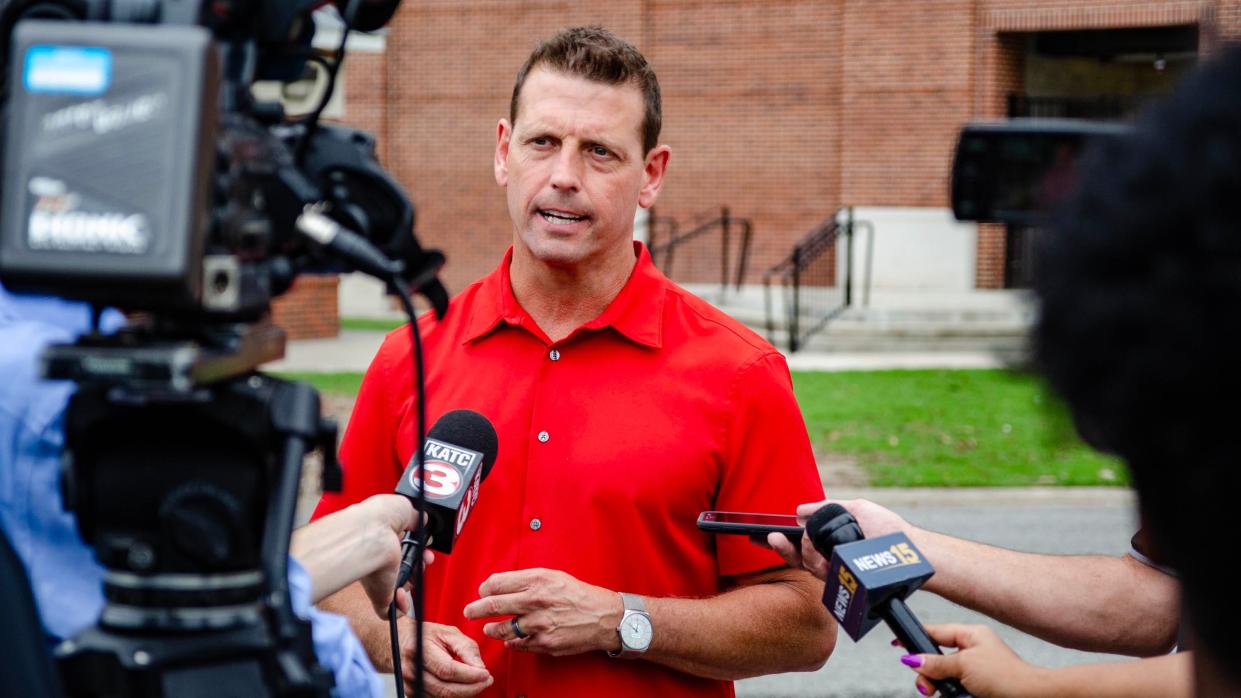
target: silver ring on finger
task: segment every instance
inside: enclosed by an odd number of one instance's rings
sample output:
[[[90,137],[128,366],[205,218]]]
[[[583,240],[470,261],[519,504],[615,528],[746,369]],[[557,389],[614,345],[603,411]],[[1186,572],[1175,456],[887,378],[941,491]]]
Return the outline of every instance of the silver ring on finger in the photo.
[[[511,620],[511,627],[517,639],[523,639],[530,636],[522,630],[519,624],[518,617],[514,616]]]

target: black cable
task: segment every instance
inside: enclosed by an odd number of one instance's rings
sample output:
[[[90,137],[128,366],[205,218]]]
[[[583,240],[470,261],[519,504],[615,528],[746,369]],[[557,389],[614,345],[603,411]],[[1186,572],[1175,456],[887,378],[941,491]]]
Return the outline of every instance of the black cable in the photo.
[[[309,52],[304,59],[320,66],[326,74],[331,75],[333,67],[333,63],[314,52]],[[307,124],[317,120],[317,113],[313,112],[294,115],[294,123]],[[334,91],[334,86],[329,87]],[[330,92],[328,98],[330,101]],[[317,104],[316,109],[319,109]]]
[[[414,436],[414,451],[415,467],[421,481],[424,476],[423,465],[424,450],[423,443],[426,433],[426,406],[423,350],[416,312],[409,292],[396,277],[389,279],[389,286],[396,294],[409,321],[413,350],[411,354],[414,372],[413,387],[416,393],[417,430]],[[416,643],[414,658],[414,698],[422,698],[425,694],[423,663],[423,609],[424,605],[423,558],[427,536],[423,516],[419,516],[413,533],[414,543],[414,554],[412,603],[414,615]],[[389,614],[394,671],[398,698],[404,698],[403,676],[400,671],[400,650],[394,602]],[[425,511],[425,487],[418,488],[417,508],[419,512]]]
[[[390,603],[388,610],[390,633],[390,644],[393,649],[393,669],[396,685],[396,691],[399,698],[404,698],[403,677],[399,647],[399,639],[398,626],[396,620],[398,610],[395,601],[395,590],[394,592],[394,601]]]
[[[328,72],[329,77],[326,89],[317,107],[308,118],[304,132],[295,152],[295,162],[300,168],[304,163],[306,154],[311,139],[317,129],[318,123],[335,89],[337,74],[344,59],[348,36],[361,0],[350,0],[343,15],[340,42],[336,52],[336,58],[329,67]]]

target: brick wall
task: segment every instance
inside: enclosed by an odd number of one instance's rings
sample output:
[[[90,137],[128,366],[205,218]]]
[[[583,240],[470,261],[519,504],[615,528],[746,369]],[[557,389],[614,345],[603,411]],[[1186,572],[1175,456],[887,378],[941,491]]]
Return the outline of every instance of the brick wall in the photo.
[[[660,216],[672,216],[686,224],[728,206],[732,215],[752,220],[754,235],[748,280],[755,283],[766,269],[788,254],[793,243],[840,205],[840,115],[842,63],[842,2],[775,1],[767,2],[649,2],[644,50],[656,68],[664,95],[664,141],[673,148],[666,185],[658,205]],[[705,244],[676,259],[698,259],[697,267],[679,267],[673,278],[698,281],[719,280],[718,246]]]
[[[377,150],[381,163],[388,167],[388,158],[385,150],[387,143],[387,124],[389,116],[387,98],[387,74],[388,58],[384,53],[355,51],[348,54],[343,68],[346,110],[345,119],[350,126],[366,130],[377,138]]]
[[[337,294],[339,279],[333,275],[303,275],[298,278],[291,289],[276,300],[272,306],[272,322],[285,330],[289,339],[303,339],[335,336],[339,329]]]
[[[663,85],[665,117],[663,139],[673,150],[667,182],[658,204],[659,214],[690,224],[728,206],[734,216],[752,219],[756,236],[748,281],[756,282],[764,269],[787,253],[793,241],[841,205],[947,207],[950,156],[960,125],[968,119],[1002,117],[1006,93],[1021,88],[1025,32],[1203,23],[1203,50],[1241,35],[1241,0],[771,0],[760,3],[736,0],[605,0],[508,2],[504,0],[427,0],[403,4],[390,28],[386,55],[349,59],[347,118],[379,133],[384,161],[407,187],[418,206],[418,233],[424,244],[442,247],[450,259],[444,277],[454,291],[491,269],[511,239],[511,223],[491,170],[496,121],[506,114],[514,73],[536,41],[569,24],[600,22],[635,43],[653,63]],[[987,288],[1003,285],[1004,249],[1002,229],[983,225],[978,236],[977,285]],[[719,263],[706,248],[696,255],[713,274]]]
[[[1207,17],[1206,30],[1202,32],[1200,49],[1207,54],[1223,42],[1233,42],[1241,40],[1241,2],[1221,0],[1216,2],[1207,3],[1207,7],[1204,13]]]

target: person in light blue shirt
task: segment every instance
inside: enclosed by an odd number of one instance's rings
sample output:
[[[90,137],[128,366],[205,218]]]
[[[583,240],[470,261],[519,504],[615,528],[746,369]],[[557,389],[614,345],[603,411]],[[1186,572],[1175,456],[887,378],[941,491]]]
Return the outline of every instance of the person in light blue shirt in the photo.
[[[60,457],[65,444],[64,415],[75,384],[67,381],[46,381],[39,377],[38,356],[51,343],[69,342],[89,328],[90,316],[87,305],[48,297],[24,296],[8,292],[0,284],[0,374],[5,382],[0,392],[0,523],[26,569],[50,646],[96,623],[103,607],[103,569],[78,534],[74,515],[64,509],[59,487]],[[330,571],[351,570],[351,580],[376,573],[391,585],[395,580],[395,568],[387,570],[388,562],[400,559],[399,532],[412,527],[413,511],[407,502],[389,495],[351,513],[347,524],[334,527],[349,532],[349,537],[314,534],[314,525],[296,535],[292,551],[306,560],[307,567],[290,557],[289,584],[294,611],[311,622],[314,649],[321,664],[334,673],[336,696],[383,696],[382,685],[364,650],[344,617],[317,610],[311,603],[331,592],[336,581],[321,582]],[[121,314],[110,311],[101,318],[104,330],[113,330],[122,323]],[[400,606],[408,608],[408,594],[399,596]]]

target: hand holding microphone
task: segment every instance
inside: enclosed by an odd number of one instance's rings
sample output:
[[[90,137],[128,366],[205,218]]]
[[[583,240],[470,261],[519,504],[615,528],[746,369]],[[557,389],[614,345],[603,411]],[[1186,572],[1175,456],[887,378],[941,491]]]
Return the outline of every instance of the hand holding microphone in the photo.
[[[498,451],[498,438],[494,427],[486,417],[474,411],[462,409],[445,413],[431,429],[424,442],[423,465],[424,475],[419,473],[417,455],[411,459],[396,488],[396,493],[405,496],[417,508],[420,491],[425,483],[424,503],[426,548],[449,554],[478,497],[481,484],[495,463]],[[403,587],[412,572],[415,542],[411,534],[406,536],[399,574],[396,579],[395,588]]]
[[[796,508],[796,514],[799,518],[806,519],[829,503],[840,504],[855,518],[863,533],[873,538],[893,533],[902,533],[911,538],[916,538],[921,531],[893,511],[866,499],[838,500],[827,500],[802,504]],[[779,535],[768,535],[767,544],[785,559],[791,567],[805,569],[821,580],[825,580],[827,574],[829,559],[820,554],[808,536],[802,536],[800,544],[790,542],[786,537]]]
[[[806,523],[806,533],[819,553],[830,562],[826,574],[823,603],[854,641],[858,641],[881,620],[887,624],[910,655],[942,655],[941,650],[903,601],[935,572],[904,534],[897,533],[866,540],[858,523],[843,506],[832,503],[816,511]],[[955,679],[940,679],[932,682],[942,695],[952,698],[970,696]]]
[[[934,693],[934,680],[956,677],[976,695],[998,698],[1009,696],[1052,695],[1056,693],[1046,671],[1022,660],[990,627],[979,625],[943,624],[926,626],[926,630],[934,640],[942,646],[959,648],[957,652],[948,655],[932,654],[908,655],[901,660],[918,674],[917,685],[923,696]]]
[[[424,512],[423,524],[405,535],[399,570],[393,588],[400,590],[415,571],[416,551],[430,549],[450,553],[477,499],[482,480],[489,474],[498,454],[498,437],[492,424],[482,414],[469,410],[455,410],[442,416],[427,434],[421,454],[414,453],[395,490]],[[434,654],[436,662],[427,673],[435,683],[448,683],[471,694],[491,684],[492,678],[479,658],[477,645],[454,627],[416,623],[413,676],[409,678],[401,667],[402,641],[396,619],[391,619],[390,630],[394,673],[398,674],[398,695],[403,695],[404,682],[412,677],[414,694],[424,691],[424,642],[428,651],[427,663]],[[415,615],[421,616],[421,596],[415,606]],[[435,665],[448,670],[446,677],[433,669]],[[426,625],[431,625],[428,639],[423,632]]]
[[[360,581],[380,618],[386,618],[402,554],[401,539],[403,532],[416,527],[419,518],[404,497],[396,495],[376,495],[293,531],[289,551],[306,569],[311,581],[311,600],[314,604],[356,580]],[[397,607],[408,613],[410,601],[407,589],[397,593]],[[429,564],[433,557],[427,550],[423,560]]]

